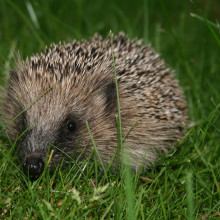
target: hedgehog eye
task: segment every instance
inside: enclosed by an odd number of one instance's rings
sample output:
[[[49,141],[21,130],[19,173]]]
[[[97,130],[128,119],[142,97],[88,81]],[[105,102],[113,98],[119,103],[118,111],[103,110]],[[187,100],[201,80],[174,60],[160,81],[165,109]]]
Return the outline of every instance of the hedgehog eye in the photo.
[[[70,121],[69,123],[68,121],[67,128],[69,132],[75,132],[77,130],[77,126],[75,121]]]

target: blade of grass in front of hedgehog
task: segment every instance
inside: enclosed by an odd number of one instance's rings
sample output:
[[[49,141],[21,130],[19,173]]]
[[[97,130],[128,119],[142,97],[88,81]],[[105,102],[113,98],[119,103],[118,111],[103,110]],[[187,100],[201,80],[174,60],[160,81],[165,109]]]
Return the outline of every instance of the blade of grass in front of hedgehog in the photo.
[[[2,121],[1,119],[0,121],[2,128],[1,132],[3,130],[5,133],[10,144],[11,147],[13,144],[9,135],[8,134],[7,130],[3,122]]]
[[[48,177],[46,179],[46,172],[49,170],[47,169],[51,160],[53,156],[54,150],[49,151],[51,150],[49,149],[48,149],[45,161],[45,164],[44,169],[42,173],[38,179],[37,177],[37,182],[40,183],[42,179],[43,183],[45,181],[47,181]],[[28,179],[29,177],[29,172],[28,174]]]
[[[12,151],[13,151],[17,143],[22,136],[34,125],[31,125],[25,129],[16,139],[14,143],[12,143],[9,136],[7,135],[8,137],[9,138]],[[23,176],[24,174],[20,168],[8,157],[7,156],[7,160],[19,171],[19,174],[20,172]],[[6,154],[4,154],[3,150],[2,152],[6,157]],[[6,135],[7,133],[7,132],[6,130]],[[3,123],[2,124],[4,127]],[[1,152],[1,148],[0,150]]]
[[[111,30],[110,32],[111,48],[111,52],[113,64],[114,75],[115,79],[116,93],[117,98],[118,116],[116,119],[117,127],[117,134],[118,142],[117,153],[117,157],[116,164],[118,168],[119,166],[120,156],[123,146],[122,129],[121,112],[120,104],[119,89],[118,81],[117,77],[117,73],[115,60],[113,44],[113,34]]]
[[[6,158],[8,162],[11,162],[9,163],[13,165],[12,166],[16,168],[19,172],[21,174],[24,176],[24,174],[19,168],[13,161],[12,159],[11,161],[11,157],[10,157],[1,149],[0,148],[0,152],[4,157],[5,158]]]
[[[97,178],[97,156],[99,160],[99,161],[104,172],[104,174],[107,180],[108,180],[108,178],[105,167],[99,152],[97,148],[97,145],[95,141],[90,128],[88,122],[86,122],[86,125],[90,136],[92,140],[93,145],[95,154],[95,159],[96,175]],[[97,185],[97,182],[96,183]]]
[[[34,124],[32,124],[29,126],[18,136],[13,144],[13,148],[14,147],[23,135],[32,127],[33,127]]]
[[[123,146],[123,145],[124,138],[123,137],[122,131],[121,110],[120,105],[119,88],[117,74],[115,58],[114,54],[113,41],[113,34],[110,30],[111,45],[111,49],[113,64],[115,80],[117,98],[118,114],[118,116],[116,120],[117,123],[118,137],[117,160],[116,163],[119,163],[121,154],[122,152],[123,156],[121,160],[123,163],[122,165],[123,169],[122,178],[123,176],[125,188],[124,189],[126,200],[126,201],[128,208],[126,209],[127,215],[127,219],[133,220],[135,219],[134,210],[134,185],[132,176],[131,171],[131,167],[129,166],[129,162],[130,156],[127,151],[126,153]],[[132,130],[130,130],[126,133],[125,137],[128,136],[126,135]],[[131,128],[132,129],[135,125],[137,123],[134,123],[134,124]],[[123,161],[126,159],[128,161]]]
[[[106,172],[107,172],[111,169],[113,162],[114,164],[115,157],[117,161],[119,159],[118,156],[118,151],[116,151],[112,157],[112,158],[108,164],[107,169],[106,167]],[[134,128],[138,122],[139,121],[135,121],[130,128],[126,133],[123,138],[122,142],[124,143],[126,138],[127,138],[130,133]],[[118,164],[119,166],[119,164],[116,163],[116,167],[114,168],[119,168]]]
[[[138,122],[138,120],[134,122],[130,128],[126,133],[123,138],[123,142],[124,144],[125,140],[130,133],[134,128]]]
[[[49,146],[51,146],[56,149],[58,150],[68,158],[71,160],[72,160],[72,157],[63,150],[56,146],[51,143],[49,143]],[[77,163],[74,163],[74,165],[76,165],[79,169],[80,171],[81,169],[81,173],[84,174],[80,167],[79,167]]]
[[[8,129],[6,128],[11,125],[21,114],[25,112],[34,104],[39,100],[48,92],[59,82],[57,82],[55,83],[50,87],[46,90],[34,100],[28,105],[19,113],[7,124],[5,125],[3,129],[0,130],[0,134],[4,129]]]
[[[123,156],[123,172],[124,188],[126,200],[127,206],[126,213],[127,211],[127,219],[129,220],[133,220],[137,219],[135,217],[134,200],[135,202],[134,195],[134,183],[133,176],[131,171],[131,167],[129,165],[130,156],[129,151],[125,151],[124,149]]]
[[[73,157],[76,153],[76,151],[69,157],[71,160],[71,161],[74,165],[74,166],[72,166],[71,165],[68,173],[65,178],[65,180],[67,179],[70,174],[71,176],[73,169],[74,171],[74,167],[75,166],[77,167],[77,169],[72,178],[73,179],[77,176],[81,176],[83,174],[84,176],[84,171],[90,160],[92,156],[92,151],[90,154],[82,163],[82,160],[80,160],[88,146],[88,144],[84,146],[79,155],[77,155],[77,159],[74,161],[73,162]],[[79,141],[76,145],[75,149],[77,149],[79,146]],[[80,175],[77,174],[80,172]]]

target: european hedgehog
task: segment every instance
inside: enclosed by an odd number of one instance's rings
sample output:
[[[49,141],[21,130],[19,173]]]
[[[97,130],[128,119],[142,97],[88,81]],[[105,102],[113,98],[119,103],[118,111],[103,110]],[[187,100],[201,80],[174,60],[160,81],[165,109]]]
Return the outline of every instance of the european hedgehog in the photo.
[[[53,44],[42,53],[34,55],[24,61],[19,59],[14,70],[10,72],[7,89],[5,89],[2,106],[2,120],[12,141],[17,141],[18,154],[25,171],[29,170],[30,175],[38,176],[42,173],[49,148],[54,150],[49,166],[52,171],[60,161],[66,161],[66,155],[73,156],[73,160],[83,152],[82,157],[88,157],[93,150],[92,135],[97,145],[97,149],[104,164],[108,164],[117,151],[117,128],[116,119],[118,115],[117,96],[115,82],[114,69],[117,73],[118,87],[121,112],[122,136],[128,133],[124,141],[123,148],[130,155],[129,164],[134,170],[138,170],[141,166],[147,167],[157,158],[159,153],[166,153],[171,147],[182,135],[187,116],[184,96],[172,72],[156,52],[149,45],[143,45],[141,40],[129,39],[124,33],[120,33],[116,36],[104,38],[96,34],[88,41],[83,40],[66,43]],[[91,130],[92,137],[88,130],[88,125]]]

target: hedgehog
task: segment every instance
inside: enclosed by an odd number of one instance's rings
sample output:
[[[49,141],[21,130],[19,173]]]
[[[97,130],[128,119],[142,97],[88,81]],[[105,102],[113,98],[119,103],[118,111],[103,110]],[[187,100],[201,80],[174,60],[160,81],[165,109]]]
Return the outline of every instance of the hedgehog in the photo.
[[[160,154],[166,154],[176,141],[184,136],[184,129],[187,119],[186,103],[183,92],[174,76],[173,72],[165,63],[150,45],[144,45],[142,41],[136,38],[131,39],[121,32],[119,34],[102,38],[99,34],[95,34],[90,40],[73,41],[69,43],[52,44],[42,53],[34,55],[24,61],[18,58],[14,68],[10,73],[7,85],[4,90],[1,107],[2,120],[12,141],[16,141],[17,152],[24,170],[34,176],[39,176],[43,172],[49,151],[53,150],[53,155],[48,166],[53,171],[61,161],[68,163],[69,160],[74,161],[80,156],[80,160],[89,156],[94,150],[93,140],[95,141],[97,150],[103,163],[108,165],[118,150],[118,128],[116,120],[120,113],[121,119],[123,143],[123,150],[129,157],[128,164],[132,169],[137,171],[142,167],[150,167]],[[122,161],[122,152],[118,158]],[[120,112],[118,106],[118,99],[120,104]]]

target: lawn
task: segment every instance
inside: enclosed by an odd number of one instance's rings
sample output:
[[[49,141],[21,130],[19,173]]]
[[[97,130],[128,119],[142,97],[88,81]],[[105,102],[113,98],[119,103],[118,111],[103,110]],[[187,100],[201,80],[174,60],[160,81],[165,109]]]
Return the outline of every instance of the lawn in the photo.
[[[9,70],[13,67],[14,61],[13,57],[18,51],[24,59],[34,53],[42,51],[47,44],[63,41],[69,42],[73,39],[89,39],[96,31],[105,37],[111,31],[117,33],[122,30],[132,37],[142,38],[145,44],[150,43],[175,72],[183,89],[188,103],[189,121],[185,137],[178,142],[166,158],[161,157],[154,167],[133,175],[127,167],[118,172],[114,173],[109,170],[104,175],[98,168],[96,162],[82,161],[77,165],[64,170],[58,168],[52,177],[45,171],[38,181],[31,182],[23,174],[13,145],[3,133],[1,128],[0,151],[0,219],[133,219],[220,219],[220,24],[220,0],[209,1],[203,0],[188,1],[162,0],[96,0],[92,1],[86,0],[30,0],[24,1],[0,0],[0,84],[4,86]]]

